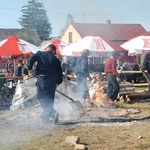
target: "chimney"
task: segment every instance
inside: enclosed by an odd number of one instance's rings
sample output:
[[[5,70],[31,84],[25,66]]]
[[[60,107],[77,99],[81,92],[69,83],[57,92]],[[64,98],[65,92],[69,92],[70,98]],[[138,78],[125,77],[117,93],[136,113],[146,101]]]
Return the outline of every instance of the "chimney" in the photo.
[[[106,20],[106,24],[111,24],[111,20]]]

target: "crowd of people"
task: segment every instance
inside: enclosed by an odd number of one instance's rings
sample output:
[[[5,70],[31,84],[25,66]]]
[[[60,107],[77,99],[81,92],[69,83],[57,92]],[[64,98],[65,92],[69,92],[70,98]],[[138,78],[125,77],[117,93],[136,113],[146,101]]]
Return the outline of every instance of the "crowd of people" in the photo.
[[[37,99],[39,100],[40,104],[43,109],[43,112],[41,116],[43,123],[48,123],[50,122],[49,118],[52,118],[56,124],[58,122],[59,116],[58,112],[52,107],[54,106],[55,90],[58,85],[62,83],[63,78],[71,74],[76,74],[77,89],[76,93],[77,92],[81,99],[86,100],[89,105],[93,102],[90,100],[89,91],[87,84],[87,77],[90,81],[90,73],[99,72],[105,72],[106,74],[108,84],[107,95],[107,99],[109,103],[113,104],[116,99],[120,89],[117,77],[120,77],[120,80],[123,81],[125,80],[131,83],[135,76],[132,73],[124,74],[121,72],[126,71],[140,70],[138,64],[134,64],[131,68],[130,64],[121,59],[116,62],[117,58],[116,52],[112,53],[112,56],[101,63],[95,65],[92,60],[89,56],[90,52],[88,49],[84,49],[82,54],[79,58],[73,57],[66,57],[66,56],[61,59],[59,59],[55,56],[56,52],[56,47],[52,44],[50,44],[45,51],[41,52],[40,51],[30,57],[28,61],[18,60],[16,67],[14,67],[13,61],[8,61],[5,68],[3,72],[6,76],[25,76],[27,80],[31,77],[37,77]]]
[[[27,60],[25,60],[19,59],[19,61],[18,59],[16,63],[15,61],[15,65],[13,60],[9,60],[6,62],[5,63],[4,68],[1,69],[1,74],[2,72],[5,76],[6,77],[19,76],[23,76],[24,71],[26,75],[27,74],[28,74],[27,64]]]
[[[127,62],[122,59],[118,59],[116,58],[117,61],[116,66],[116,70],[120,71],[120,77],[119,75],[120,81],[124,82],[122,81],[124,81],[132,83],[132,82],[137,83],[139,83],[141,78],[143,77],[142,73],[127,73],[125,74],[121,72],[124,71],[140,71],[139,65],[136,63],[135,62],[131,64]],[[75,57],[65,57],[67,56],[63,57],[61,64],[63,73],[66,75],[74,74],[75,72],[75,67],[77,58]],[[88,63],[88,67],[89,73],[99,72],[101,73],[105,73],[106,70],[105,61],[97,63],[93,63],[93,62],[92,58],[88,57],[87,59]]]
[[[2,73],[6,76],[4,77],[19,76],[28,76],[28,70],[27,63],[28,65],[28,60],[23,60],[19,59],[14,68],[14,63],[12,60],[8,60],[6,63],[5,68],[2,69],[1,72]],[[75,74],[75,68],[77,61],[77,57],[68,56],[64,56],[64,57],[59,58],[64,76],[71,75],[71,74]],[[89,72],[90,73],[99,72],[104,73],[106,70],[105,61],[101,61],[98,63],[93,63],[93,59],[89,57],[87,59],[87,64]],[[138,71],[140,70],[139,66],[135,63],[134,63],[131,65],[125,61],[121,59],[117,59],[116,70],[119,70],[120,72],[125,71]],[[135,83],[139,82],[139,80],[142,75],[141,73],[137,74],[130,73],[126,74],[120,73],[120,80],[123,81],[131,82],[131,84],[134,80],[134,84]],[[35,62],[33,65],[33,76],[36,77],[37,71],[36,67],[37,63]]]

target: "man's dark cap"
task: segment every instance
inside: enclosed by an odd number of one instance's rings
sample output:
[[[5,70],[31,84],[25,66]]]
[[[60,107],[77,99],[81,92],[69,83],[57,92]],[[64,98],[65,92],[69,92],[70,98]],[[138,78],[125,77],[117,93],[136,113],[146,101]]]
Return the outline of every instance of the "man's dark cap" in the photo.
[[[49,46],[48,44],[48,47],[54,50],[56,50],[56,46],[54,44],[50,44]]]

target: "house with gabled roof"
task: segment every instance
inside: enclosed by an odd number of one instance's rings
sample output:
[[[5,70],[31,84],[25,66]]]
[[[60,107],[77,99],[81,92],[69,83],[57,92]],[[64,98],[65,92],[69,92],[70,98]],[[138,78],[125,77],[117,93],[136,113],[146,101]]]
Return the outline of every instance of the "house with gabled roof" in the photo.
[[[30,40],[29,42],[37,46],[39,46],[41,43],[40,37],[36,29],[27,29],[29,30],[25,29],[8,29],[0,28],[0,41],[4,40],[5,39],[10,36],[14,36],[12,35],[16,36],[21,37],[19,38],[25,37]]]
[[[109,21],[111,20],[106,20],[108,21],[104,24],[86,23],[71,23],[65,31],[63,35],[61,36],[61,40],[65,42],[66,43],[73,43],[81,39],[86,36],[91,35],[93,35],[103,37],[119,45],[120,45],[125,42],[140,35],[147,34],[149,34],[144,28],[142,25],[138,24],[113,24]]]

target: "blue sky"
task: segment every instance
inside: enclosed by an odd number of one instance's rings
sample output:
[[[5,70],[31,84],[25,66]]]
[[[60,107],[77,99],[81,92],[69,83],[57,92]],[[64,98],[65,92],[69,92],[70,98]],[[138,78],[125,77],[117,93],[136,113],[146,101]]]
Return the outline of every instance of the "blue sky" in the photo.
[[[89,23],[105,23],[107,19],[108,20],[111,20],[111,23],[126,23],[133,24],[137,23],[142,25],[146,30],[150,31],[150,0],[43,0],[44,6],[47,12],[48,17],[53,29],[52,30],[52,36],[58,36],[60,32],[60,31],[64,26],[66,22],[66,18],[68,13],[72,14],[74,18],[74,22]],[[0,0],[0,28],[21,28],[20,24],[16,21],[22,15],[20,11],[22,6],[27,4],[28,0]]]

